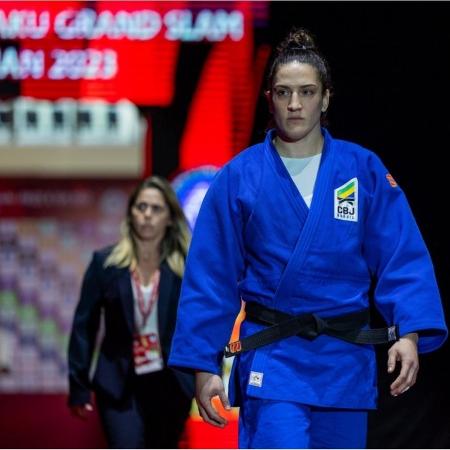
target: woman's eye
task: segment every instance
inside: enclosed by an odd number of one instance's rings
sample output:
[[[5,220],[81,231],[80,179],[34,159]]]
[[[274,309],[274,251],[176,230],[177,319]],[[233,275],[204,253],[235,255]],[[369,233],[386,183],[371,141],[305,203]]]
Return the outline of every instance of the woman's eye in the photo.
[[[141,212],[145,212],[149,206],[147,203],[143,202],[140,202],[135,205],[137,209]]]
[[[281,97],[285,97],[291,94],[290,93],[288,90],[284,89],[277,89],[276,92],[277,96]]]

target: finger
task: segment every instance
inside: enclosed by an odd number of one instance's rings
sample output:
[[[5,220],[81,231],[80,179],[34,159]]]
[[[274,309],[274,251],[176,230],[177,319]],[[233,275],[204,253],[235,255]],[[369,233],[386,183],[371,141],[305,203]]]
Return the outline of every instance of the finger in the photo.
[[[72,408],[71,407],[71,411],[74,416],[81,419],[86,420],[86,414],[83,406],[76,406]]]
[[[205,422],[210,423],[210,420],[204,408],[198,403],[197,402],[199,413],[201,417]]]
[[[227,395],[223,389],[219,394],[219,398],[222,404],[222,405],[226,410],[230,410],[231,408],[229,400]]]
[[[198,403],[198,407],[200,415],[205,422],[212,425],[217,427],[222,428],[224,427],[226,423],[225,423],[219,419],[223,419],[217,413],[215,416],[206,410],[202,405]]]
[[[396,351],[391,349],[388,353],[388,360],[387,367],[388,373],[392,373],[395,370],[397,355]]]
[[[200,403],[202,407],[205,411],[208,416],[209,419],[212,420],[218,424],[222,425],[226,425],[227,424],[227,420],[223,417],[218,412],[213,405],[212,400],[212,398],[208,396],[200,396]]]
[[[212,405],[211,401],[209,401],[206,408],[205,408],[210,418],[211,419],[222,426],[224,426],[228,423],[225,417],[221,416],[214,406]]]
[[[413,367],[413,360],[403,360],[402,362],[400,374],[398,376],[390,386],[392,396],[396,396],[403,392],[406,388],[410,386],[407,380],[413,380],[410,376],[410,372],[414,370]]]
[[[407,376],[407,380],[406,382],[407,386],[401,393],[405,392],[416,383],[418,371],[419,367],[418,362],[414,361],[413,360],[409,371]]]
[[[391,393],[396,396],[404,393],[408,390],[416,383],[417,379],[418,370],[418,366],[419,365],[414,362],[412,362],[410,366],[406,375],[406,381],[403,383],[396,386],[391,385],[391,389],[392,387],[396,390]]]
[[[199,409],[200,415],[205,422],[214,426],[218,427],[223,428],[223,424],[221,424],[215,420],[211,418],[203,407],[199,407]]]
[[[88,416],[88,412],[89,413],[93,411],[93,406],[89,403],[82,405],[78,405],[73,408],[72,411],[76,416],[84,420],[87,420]]]

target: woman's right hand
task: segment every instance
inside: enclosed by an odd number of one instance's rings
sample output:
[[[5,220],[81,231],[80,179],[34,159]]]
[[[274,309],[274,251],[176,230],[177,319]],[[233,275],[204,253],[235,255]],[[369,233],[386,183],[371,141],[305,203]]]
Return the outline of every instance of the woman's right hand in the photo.
[[[87,420],[88,416],[89,413],[93,411],[93,407],[91,403],[87,403],[83,405],[74,405],[70,406],[71,414],[74,416],[83,420]]]
[[[195,375],[196,383],[196,399],[200,414],[204,421],[214,426],[222,428],[227,424],[226,418],[221,416],[212,403],[212,398],[218,396],[223,407],[227,410],[231,409],[228,398],[225,392],[223,382],[220,376],[212,373],[199,371]]]

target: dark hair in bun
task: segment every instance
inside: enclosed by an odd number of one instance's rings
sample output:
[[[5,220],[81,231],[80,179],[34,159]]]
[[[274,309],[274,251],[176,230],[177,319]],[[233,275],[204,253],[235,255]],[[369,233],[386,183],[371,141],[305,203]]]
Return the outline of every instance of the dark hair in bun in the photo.
[[[271,89],[272,85],[273,79],[280,65],[283,65],[294,61],[308,64],[316,68],[324,92],[327,88],[331,93],[332,85],[328,63],[318,50],[313,36],[310,32],[303,28],[293,28],[282,42],[276,48],[275,53],[270,68],[267,79],[267,89]]]

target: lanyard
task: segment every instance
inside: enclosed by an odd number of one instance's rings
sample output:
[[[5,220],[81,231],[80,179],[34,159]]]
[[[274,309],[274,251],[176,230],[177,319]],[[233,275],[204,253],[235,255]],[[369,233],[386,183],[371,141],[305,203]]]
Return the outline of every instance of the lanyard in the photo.
[[[132,276],[136,287],[138,307],[142,317],[142,327],[145,327],[148,317],[149,317],[158,298],[159,292],[160,270],[156,270],[152,276],[151,281],[153,285],[151,295],[149,301],[147,305],[145,305],[144,296],[142,290],[142,288],[137,269],[132,272]]]

